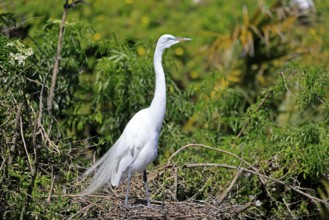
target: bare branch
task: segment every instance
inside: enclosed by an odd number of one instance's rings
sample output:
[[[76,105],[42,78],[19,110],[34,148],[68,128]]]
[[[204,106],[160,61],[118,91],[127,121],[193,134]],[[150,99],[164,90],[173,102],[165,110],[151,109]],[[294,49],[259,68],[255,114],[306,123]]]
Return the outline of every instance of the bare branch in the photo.
[[[25,151],[28,161],[28,162],[30,169],[31,173],[33,172],[33,168],[29,153],[28,152],[24,136],[24,134],[22,122],[22,118],[20,116],[20,128],[21,136],[23,144]]]
[[[177,200],[178,188],[178,169],[176,166],[174,169],[174,198],[172,198],[176,201]]]
[[[7,34],[9,34],[9,32],[15,29],[17,29],[25,25],[29,20],[38,19],[44,18],[44,16],[40,16],[42,17],[33,17],[25,20],[19,23],[16,23],[15,26],[4,28],[6,29],[1,30],[2,33],[6,33],[6,35],[8,36]]]
[[[50,203],[52,195],[54,185],[55,179],[56,178],[53,173],[53,167],[51,167],[51,185],[49,193],[47,200],[48,203]]]
[[[289,204],[287,204],[287,203],[284,198],[282,199],[288,211],[292,218],[293,219],[297,219],[292,212],[289,206]]]
[[[292,94],[292,93],[288,87],[285,77],[283,72],[280,72],[280,76],[281,75],[285,86],[287,91],[291,94]]]
[[[202,167],[220,167],[229,169],[233,169],[237,170],[242,169],[242,171],[256,175],[268,180],[278,183],[308,198],[313,202],[315,203],[317,202],[329,205],[329,202],[325,200],[320,199],[309,194],[301,190],[294,186],[286,184],[286,183],[277,179],[260,173],[253,170],[247,169],[242,167],[238,167],[230,165],[225,164],[207,163],[196,163],[198,164],[192,163],[194,164],[186,164],[183,166],[187,168]]]
[[[21,115],[22,103],[20,103],[17,108],[16,116],[15,121],[15,126],[14,124],[15,129],[15,133],[12,140],[12,144],[10,149],[10,153],[8,159],[8,166],[6,167],[11,167],[13,160],[14,155],[16,146],[17,137],[19,133],[19,123]]]
[[[47,101],[48,111],[51,111],[54,97],[56,82],[59,70],[59,63],[61,59],[61,55],[63,44],[65,26],[68,10],[73,7],[80,3],[86,3],[85,1],[81,0],[77,0],[75,1],[73,0],[71,4],[68,3],[68,0],[66,0],[64,6],[64,10],[60,26],[60,28],[58,40],[57,51],[55,59],[52,77],[51,85],[48,98]]]
[[[218,198],[218,205],[221,205],[224,201],[230,191],[231,191],[235,184],[238,179],[243,172],[243,170],[241,169],[239,169],[236,175],[229,186]]]
[[[66,0],[66,2],[64,6],[64,10],[60,26],[59,36],[58,38],[57,53],[55,59],[55,61],[53,71],[51,85],[47,102],[48,107],[48,111],[51,111],[52,109],[52,105],[54,97],[54,92],[56,84],[57,77],[59,70],[59,64],[61,57],[62,48],[63,44],[64,31],[65,27],[65,23],[67,15],[68,7],[66,7],[68,4],[68,0]]]
[[[230,152],[220,149],[216,148],[201,144],[187,144],[179,149],[171,155],[167,162],[169,164],[173,157],[174,157],[179,153],[187,148],[194,147],[200,147],[216,151],[229,155],[238,159],[250,167],[250,168],[255,169],[253,166],[242,158]]]

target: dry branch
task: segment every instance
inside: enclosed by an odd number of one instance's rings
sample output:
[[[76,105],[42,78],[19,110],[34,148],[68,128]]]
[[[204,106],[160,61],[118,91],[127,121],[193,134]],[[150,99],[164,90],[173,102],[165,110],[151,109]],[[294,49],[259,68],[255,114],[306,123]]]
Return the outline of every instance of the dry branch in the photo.
[[[31,181],[28,187],[26,196],[25,201],[20,214],[20,220],[26,219],[26,213],[30,204],[30,202],[32,198],[32,194],[36,177],[37,177],[38,161],[36,146],[33,146],[34,150],[34,165],[32,166],[29,155],[27,151],[26,146],[23,135],[24,134],[22,133],[22,137],[25,149],[27,153],[27,157],[30,164],[31,170]],[[21,123],[21,133],[22,131],[23,133],[22,127],[22,121]]]
[[[17,139],[17,137],[19,134],[19,121],[21,116],[22,104],[23,103],[20,103],[17,108],[16,116],[15,121],[15,126],[14,124],[15,129],[15,133],[12,140],[12,144],[10,149],[10,153],[8,158],[8,162],[7,166],[8,168],[11,167],[12,164],[15,151]]]
[[[220,149],[216,148],[201,144],[187,144],[179,149],[170,156],[167,163],[170,163],[171,159],[180,153],[182,151],[188,148],[195,147],[200,147],[213,150],[216,151],[227,154],[234,157],[238,159],[250,167],[253,168],[253,166],[249,163],[240,157],[230,152]]]
[[[216,148],[201,144],[188,144],[182,147],[172,154],[170,158],[169,158],[167,163],[170,163],[171,159],[177,155],[182,151],[188,148],[193,147],[200,147],[212,150],[229,155],[236,158],[247,165],[253,170],[256,172],[258,172],[258,170],[253,166],[245,160],[237,155],[227,151],[220,149]],[[263,179],[259,179],[262,181],[263,183]]]
[[[240,169],[244,172],[250,173],[263,178],[264,179],[270,180],[274,182],[278,183],[308,198],[313,202],[316,203],[322,203],[328,205],[329,205],[329,202],[325,200],[315,197],[301,190],[294,186],[286,184],[286,183],[278,179],[262,174],[253,170],[241,167],[238,167],[230,165],[225,164],[207,163],[193,163],[191,164],[186,164],[183,166],[187,168],[202,167],[218,167],[230,169],[240,170]]]
[[[52,78],[51,85],[47,102],[48,110],[49,111],[51,111],[53,102],[55,89],[57,77],[59,70],[59,63],[61,59],[61,55],[63,44],[64,35],[65,25],[66,20],[67,16],[68,10],[73,7],[79,3],[85,3],[84,1],[80,0],[74,1],[70,4],[69,5],[68,0],[66,0],[66,1],[64,5],[64,10],[60,26],[59,36],[58,38],[57,51],[54,64]]]
[[[64,6],[64,10],[60,26],[59,36],[58,38],[57,53],[55,58],[55,62],[54,64],[52,77],[51,86],[47,102],[48,107],[48,111],[51,111],[52,107],[52,103],[54,98],[54,93],[57,77],[59,69],[59,62],[61,58],[61,53],[63,44],[63,40],[65,24],[67,13],[68,8]],[[66,0],[66,5],[68,4],[68,0]]]
[[[289,206],[289,203],[288,205],[284,198],[282,200],[284,203],[292,219],[297,219],[292,212]]]
[[[178,186],[178,169],[176,166],[174,169],[174,195],[173,193],[174,197],[173,199],[176,201],[177,200]]]
[[[51,167],[51,185],[49,193],[47,200],[48,203],[50,203],[53,190],[54,186],[55,179],[56,177],[54,175],[53,171],[53,167]]]
[[[33,172],[33,168],[32,163],[30,156],[28,152],[27,146],[25,141],[23,127],[22,123],[22,119],[20,116],[20,128],[21,136],[24,148],[27,158],[31,173]]]
[[[244,171],[241,169],[239,170],[238,171],[236,175],[227,189],[217,198],[218,202],[217,201],[218,205],[221,205],[224,201],[224,200],[232,189],[236,183],[236,182],[242,173]]]

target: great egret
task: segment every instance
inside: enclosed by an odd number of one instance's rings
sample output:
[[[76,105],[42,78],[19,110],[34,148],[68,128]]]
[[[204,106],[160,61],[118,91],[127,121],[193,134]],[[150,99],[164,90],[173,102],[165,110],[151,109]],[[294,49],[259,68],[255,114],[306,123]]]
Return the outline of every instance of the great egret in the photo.
[[[150,107],[143,109],[136,113],[128,123],[120,137],[104,156],[100,159],[83,174],[84,178],[89,175],[94,171],[97,170],[92,179],[90,184],[81,195],[87,195],[93,193],[102,187],[107,183],[111,183],[114,186],[118,186],[121,181],[127,180],[127,187],[125,199],[125,206],[127,206],[128,200],[131,176],[136,172],[143,172],[143,179],[145,183],[147,202],[147,206],[150,207],[150,200],[148,190],[146,167],[157,157],[158,140],[166,109],[166,87],[164,71],[162,65],[162,55],[165,49],[181,41],[191,40],[189,38],[175,37],[166,33],[158,39],[154,55],[154,67],[156,76],[155,93]]]

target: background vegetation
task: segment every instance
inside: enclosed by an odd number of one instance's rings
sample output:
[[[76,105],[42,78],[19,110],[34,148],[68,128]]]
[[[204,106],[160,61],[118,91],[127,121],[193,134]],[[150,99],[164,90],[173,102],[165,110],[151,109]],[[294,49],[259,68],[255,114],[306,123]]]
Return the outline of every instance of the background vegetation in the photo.
[[[2,219],[130,218],[172,218],[176,217],[215,218],[324,218],[328,216],[329,130],[329,32],[329,1],[315,1],[315,9],[304,11],[290,5],[288,1],[225,1],[221,0],[147,1],[126,0],[122,1],[95,0],[91,2],[71,1],[61,1],[16,1],[0,1],[0,153],[1,157],[0,176],[0,211]],[[97,197],[80,198],[75,196],[84,186],[78,182],[79,174],[106,151],[119,136],[130,118],[140,109],[149,106],[154,90],[153,52],[157,38],[164,33],[193,38],[193,41],[175,46],[165,53],[164,62],[168,92],[168,105],[159,145],[159,157],[150,167],[151,193],[154,205],[162,204],[159,217],[145,208],[138,213],[120,208],[125,185],[109,192],[107,188]],[[143,187],[136,176],[132,196],[144,198]],[[59,63],[53,100],[49,102],[56,59]],[[59,36],[62,19],[66,21],[62,43]],[[61,53],[57,55],[58,45],[62,45]]]

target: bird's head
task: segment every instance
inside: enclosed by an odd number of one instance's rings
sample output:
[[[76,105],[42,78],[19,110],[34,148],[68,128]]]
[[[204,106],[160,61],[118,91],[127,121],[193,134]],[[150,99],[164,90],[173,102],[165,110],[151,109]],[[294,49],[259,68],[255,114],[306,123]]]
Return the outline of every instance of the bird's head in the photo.
[[[162,47],[160,48],[164,49],[168,48],[175,44],[180,42],[183,41],[191,40],[190,38],[178,37],[177,37],[167,34],[163,35],[159,38],[157,45],[157,47]]]

